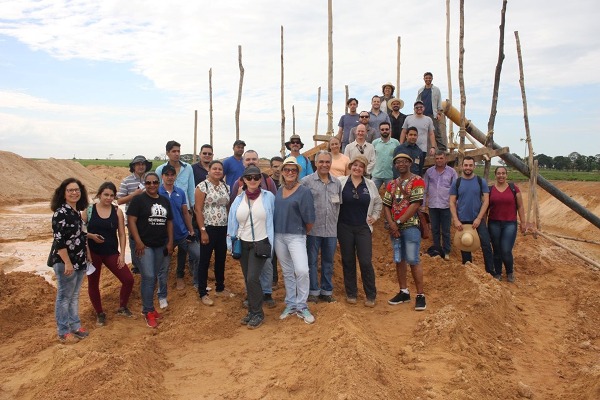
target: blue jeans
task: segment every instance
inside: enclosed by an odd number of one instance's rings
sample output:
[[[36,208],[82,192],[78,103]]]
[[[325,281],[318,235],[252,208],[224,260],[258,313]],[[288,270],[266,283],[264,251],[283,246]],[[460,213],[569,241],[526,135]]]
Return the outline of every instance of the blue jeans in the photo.
[[[57,280],[57,293],[55,307],[55,316],[57,324],[58,335],[63,335],[73,331],[78,330],[81,326],[81,322],[79,316],[79,299],[80,289],[85,276],[86,276],[85,269],[74,271],[69,277],[64,274],[65,267],[64,263],[57,263],[53,265]]]
[[[478,233],[480,239],[486,273],[487,272],[492,275],[495,275],[492,250],[489,233],[486,223],[482,220],[480,224],[476,229]],[[461,251],[462,261],[463,265],[467,262],[472,262],[472,252],[467,252]],[[462,222],[465,223],[472,223],[470,222]]]
[[[260,277],[260,281],[263,294],[272,294],[273,276],[273,258],[271,257],[265,260]]]
[[[429,208],[429,213],[434,247],[443,251],[445,255],[450,254],[451,248],[451,237],[450,233],[451,221],[451,216],[450,209]]]
[[[141,296],[143,309],[141,311],[145,313],[154,311],[153,297],[157,278],[159,277],[159,273],[166,273],[163,277],[166,286],[166,277],[168,274],[168,267],[170,260],[170,256],[165,256],[164,253],[166,246],[152,248],[146,247],[143,254],[140,258],[141,290]]]
[[[378,177],[372,177],[372,180],[378,190],[379,190],[382,184],[386,184],[394,178],[387,179]]]
[[[333,283],[332,283],[334,258],[337,242],[337,237],[322,237],[307,235],[307,247],[310,287],[309,295],[333,295]],[[319,286],[317,259],[318,260],[319,250],[321,253],[321,278]]]
[[[517,235],[517,221],[503,221],[489,220],[489,229],[493,250],[493,255],[495,274],[500,276],[502,273],[502,264],[504,264],[507,274],[513,273],[513,256],[512,251]]]
[[[131,256],[132,263],[133,267],[140,269],[140,261],[138,257],[136,256],[135,251],[135,241],[131,235],[129,235],[129,244]]]
[[[277,256],[282,268],[282,273],[284,280],[286,295],[285,301],[287,306],[300,310],[306,308],[310,285],[307,250],[306,245],[306,236],[299,234],[287,234],[275,233],[275,249]]]
[[[419,256],[419,252],[421,240],[421,234],[419,228],[415,226],[416,227],[410,227],[400,231],[401,233],[399,238],[392,237],[394,260],[395,263],[399,263],[402,261],[406,261],[411,266],[418,265],[420,261]]]
[[[186,255],[189,255],[189,265],[193,278],[194,285],[198,285],[198,267],[200,260],[200,244],[198,241],[188,242],[186,237],[184,237],[174,242],[174,249],[176,246],[178,250],[177,255],[177,278],[184,278]],[[195,238],[199,238],[198,234]],[[163,298],[160,295],[159,298]]]

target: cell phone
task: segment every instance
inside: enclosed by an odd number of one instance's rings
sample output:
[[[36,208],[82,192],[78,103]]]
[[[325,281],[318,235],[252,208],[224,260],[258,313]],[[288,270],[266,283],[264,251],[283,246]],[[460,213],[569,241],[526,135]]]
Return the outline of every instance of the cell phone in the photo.
[[[187,237],[187,241],[192,242],[198,241],[198,237],[195,235],[188,235]]]

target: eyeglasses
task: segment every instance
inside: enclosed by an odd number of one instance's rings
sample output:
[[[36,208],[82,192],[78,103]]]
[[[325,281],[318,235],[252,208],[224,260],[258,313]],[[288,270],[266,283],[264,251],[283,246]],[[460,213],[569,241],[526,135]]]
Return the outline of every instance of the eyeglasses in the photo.
[[[413,108],[418,109],[422,109],[425,107],[423,106],[416,106]]]
[[[248,176],[244,176],[244,180],[245,179],[249,181],[253,181],[252,180],[256,181],[260,181],[261,179],[261,175],[246,175]]]
[[[359,195],[355,187],[354,189],[353,187],[352,191],[354,200],[355,199],[359,199]]]
[[[158,185],[159,183],[159,181],[157,180],[155,181],[147,181],[143,182],[148,186],[153,185]]]
[[[369,115],[360,115],[360,118],[369,118]]]
[[[285,173],[296,173],[298,172],[297,168],[284,168],[281,170]]]
[[[80,188],[73,188],[71,189],[66,189],[66,192],[69,193],[79,193],[81,192]]]
[[[388,131],[391,129],[387,128],[380,128],[380,131]]]
[[[206,155],[209,156],[214,154],[211,152],[202,152],[202,155]]]

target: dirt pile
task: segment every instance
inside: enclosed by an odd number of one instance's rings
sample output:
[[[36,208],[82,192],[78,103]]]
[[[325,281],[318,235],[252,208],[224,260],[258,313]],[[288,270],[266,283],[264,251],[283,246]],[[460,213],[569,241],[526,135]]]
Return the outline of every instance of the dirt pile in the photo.
[[[0,399],[55,399],[67,397],[144,399],[151,398],[195,399],[397,399],[600,399],[600,275],[570,254],[542,239],[519,235],[515,251],[516,283],[498,282],[483,271],[480,253],[474,253],[474,263],[462,267],[459,254],[453,251],[450,261],[422,256],[428,305],[426,312],[414,312],[414,303],[391,306],[385,302],[398,291],[390,250],[390,242],[380,222],[376,224],[373,241],[378,297],[376,308],[364,308],[361,288],[357,305],[348,305],[344,300],[340,255],[336,253],[334,279],[336,303],[310,305],[317,322],[309,326],[296,317],[279,320],[285,294],[281,280],[273,295],[279,306],[265,310],[266,320],[260,329],[253,331],[239,324],[246,311],[241,307],[244,287],[239,264],[228,257],[226,271],[226,286],[239,296],[225,299],[214,297],[214,308],[201,305],[188,273],[185,290],[175,290],[175,264],[171,264],[168,308],[163,311],[159,330],[148,329],[140,315],[139,274],[129,303],[135,318],[115,316],[119,303],[119,282],[105,268],[100,285],[108,321],[105,327],[95,327],[95,314],[87,296],[87,281],[82,288],[80,304],[81,321],[90,331],[90,336],[76,345],[58,345],[53,312],[55,289],[42,278],[23,273],[0,274]],[[588,223],[572,216],[541,191],[543,226],[560,234],[597,236]],[[565,190],[595,210],[600,193],[600,184],[565,183]],[[19,252],[0,260],[0,267],[8,269],[21,261]],[[99,180],[119,181],[118,170],[104,169]],[[596,246],[572,242],[591,257],[598,259]],[[49,226],[38,223],[38,238],[48,234]],[[33,236],[35,223],[23,227]],[[409,286],[414,295],[414,286],[409,276]],[[421,247],[426,249],[431,241],[425,241]],[[14,241],[22,236],[13,232]],[[209,285],[214,288],[211,271]]]

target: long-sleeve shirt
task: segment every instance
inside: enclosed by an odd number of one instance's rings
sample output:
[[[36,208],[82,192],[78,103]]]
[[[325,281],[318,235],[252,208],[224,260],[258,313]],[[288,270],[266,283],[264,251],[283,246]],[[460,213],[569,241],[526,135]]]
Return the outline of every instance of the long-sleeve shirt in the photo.
[[[351,160],[355,157],[361,155],[365,157],[369,162],[366,168],[366,174],[370,176],[372,172],[375,165],[376,158],[376,154],[374,146],[370,143],[366,142],[362,145],[360,145],[355,141],[348,144],[344,150],[344,154]]]

